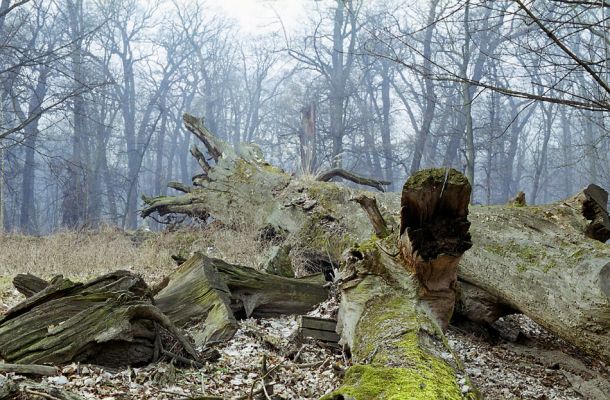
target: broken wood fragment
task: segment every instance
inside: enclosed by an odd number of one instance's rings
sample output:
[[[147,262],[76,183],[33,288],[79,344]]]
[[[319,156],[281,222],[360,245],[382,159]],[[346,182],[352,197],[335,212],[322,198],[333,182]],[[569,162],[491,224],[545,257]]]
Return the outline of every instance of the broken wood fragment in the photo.
[[[236,317],[265,317],[281,315],[298,314],[308,311],[328,297],[328,290],[320,283],[307,279],[289,278],[262,273],[252,268],[229,264],[221,260],[210,258],[197,252],[170,276],[167,286],[159,292],[155,299],[155,303],[178,326],[203,322],[203,331],[195,335],[195,341],[199,346],[212,341],[222,341],[230,339],[237,329]]]
[[[59,374],[59,370],[53,366],[30,364],[16,364],[0,363],[0,373],[14,373],[22,375],[52,376],[55,376]]]
[[[197,354],[186,339],[160,310],[151,304],[150,291],[142,278],[125,271],[117,271],[84,283],[75,283],[61,277],[56,277],[44,288],[8,311],[0,320],[0,356],[9,363],[26,364],[84,362],[113,367],[146,364],[154,358],[155,344],[159,334],[157,324],[167,330],[183,347],[188,354],[196,359]]]
[[[390,230],[379,209],[375,197],[369,197],[364,194],[361,194],[351,199],[361,205],[361,207],[365,210],[374,229],[375,235],[379,238],[385,238],[390,234]]]
[[[30,297],[46,288],[50,283],[40,278],[28,273],[29,274],[17,274],[13,280],[13,285],[17,291],[27,297]]]
[[[187,185],[179,182],[177,182],[172,181],[167,184],[168,187],[181,192],[185,193],[189,193],[192,191],[192,187],[191,187]]]
[[[364,177],[352,172],[346,170],[341,168],[333,168],[322,172],[315,176],[315,180],[320,181],[327,182],[336,177],[339,177],[352,182],[362,185],[372,187],[382,192],[386,191],[385,190],[384,186],[387,186],[391,184],[391,182],[387,181]]]
[[[303,315],[298,317],[297,321],[301,338],[309,338],[322,341],[328,344],[338,344],[340,337],[336,332],[337,320],[332,319],[313,317]]]

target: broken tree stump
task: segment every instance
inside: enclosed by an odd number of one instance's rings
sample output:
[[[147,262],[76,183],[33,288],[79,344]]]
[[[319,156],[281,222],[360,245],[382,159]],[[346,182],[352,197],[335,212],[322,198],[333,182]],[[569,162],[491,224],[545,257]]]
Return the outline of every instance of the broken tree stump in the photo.
[[[230,339],[237,329],[236,317],[266,317],[282,315],[299,314],[306,312],[328,298],[328,291],[319,280],[303,278],[289,278],[263,273],[252,268],[230,264],[218,259],[214,259],[197,252],[170,276],[167,286],[161,290],[155,298],[155,303],[176,325],[182,326],[203,321],[204,330],[194,336],[198,346],[213,341],[222,341]]]
[[[36,292],[42,286],[38,280],[27,279],[37,287],[28,287],[31,296],[8,311],[0,320],[0,357],[10,363],[27,364],[83,362],[115,367],[144,364],[153,361],[158,341],[158,325],[169,331],[192,357],[197,358],[197,354],[189,343],[161,311],[152,304],[148,287],[140,277],[125,271],[118,271],[97,278],[85,284],[72,282],[60,276],[54,278],[46,287]]]
[[[396,398],[409,395],[413,398],[458,399],[477,396],[475,392],[463,389],[458,382],[467,375],[448,346],[442,330],[448,323],[453,307],[458,264],[463,252],[471,246],[467,220],[470,186],[466,178],[455,170],[434,169],[421,171],[409,178],[403,189],[400,235],[394,234],[384,239],[377,238],[360,244],[348,251],[340,275],[341,302],[339,310],[338,329],[342,337],[341,342],[350,348],[354,365],[347,369],[344,385],[324,399],[373,399]]]

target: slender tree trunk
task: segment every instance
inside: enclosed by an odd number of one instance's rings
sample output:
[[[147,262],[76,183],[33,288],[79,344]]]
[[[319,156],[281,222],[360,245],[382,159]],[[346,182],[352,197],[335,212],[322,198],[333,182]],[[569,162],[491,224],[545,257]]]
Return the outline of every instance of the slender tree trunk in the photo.
[[[383,71],[381,87],[382,113],[381,135],[382,139],[383,153],[385,164],[385,179],[391,183],[386,190],[393,191],[394,185],[394,163],[393,148],[391,140],[390,119],[390,109],[391,105],[390,94],[390,82],[391,78],[390,73],[390,68],[385,61]]]
[[[544,114],[544,130],[542,148],[539,156],[539,160],[536,166],[531,199],[531,204],[536,204],[537,198],[539,193],[541,178],[546,167],[548,155],[548,145],[552,131],[553,123],[553,109],[552,105],[542,105],[542,109]]]
[[[421,128],[417,136],[415,146],[414,153],[409,173],[413,174],[421,168],[421,162],[424,151],[430,132],[435,113],[436,102],[435,87],[433,80],[431,78],[424,76],[425,90],[425,104],[423,112],[423,118]],[[424,42],[423,55],[424,59],[423,62],[424,74],[432,74],[432,38],[435,27],[436,12],[436,8],[438,4],[438,0],[433,0],[430,5],[427,21],[427,25]]]
[[[83,150],[82,138],[86,131],[85,112],[85,102],[82,94],[76,94],[72,100],[73,129],[72,144],[72,152],[67,169],[67,180],[64,194],[62,220],[62,225],[73,228],[82,223],[86,208],[84,190],[84,183],[82,178],[84,166],[82,162]],[[70,23],[70,34],[74,42],[70,60],[74,86],[76,90],[80,89],[84,82],[83,67],[83,41],[82,37],[83,29],[83,0],[69,0],[67,4],[68,16]]]
[[[472,109],[472,101],[471,86],[466,80],[462,86],[463,104],[463,110],[465,121],[466,160],[466,169],[465,174],[474,189],[475,186],[475,154]],[[470,43],[471,41],[469,29],[469,23],[470,1],[466,1],[464,20],[465,40],[463,48],[463,63],[461,69],[462,77],[467,78],[469,61],[471,56],[470,51]],[[474,196],[474,191],[471,196]]]
[[[4,221],[5,223],[5,205],[4,190],[5,170],[5,166],[4,162],[5,154],[4,146],[1,138],[0,140],[0,233],[3,233],[5,230]]]
[[[301,110],[301,128],[299,137],[300,141],[301,169],[303,173],[314,173],[316,168],[317,161],[316,156],[317,135],[316,128],[316,106],[313,101]]]

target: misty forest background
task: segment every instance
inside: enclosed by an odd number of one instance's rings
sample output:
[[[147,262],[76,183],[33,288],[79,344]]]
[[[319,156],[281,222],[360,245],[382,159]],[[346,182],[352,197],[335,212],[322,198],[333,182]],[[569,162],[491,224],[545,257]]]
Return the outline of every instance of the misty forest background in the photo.
[[[283,1],[263,1],[261,6],[276,7],[277,17],[258,31],[246,31],[211,1],[77,0],[0,0],[0,231],[44,234],[63,228],[93,228],[106,223],[133,230],[139,223],[140,195],[168,194],[167,182],[174,180],[189,183],[200,168],[188,152],[194,140],[181,124],[184,112],[204,117],[207,128],[230,143],[255,142],[261,147],[268,161],[296,174],[313,174],[334,166],[393,182],[389,190],[399,190],[406,177],[422,167],[450,166],[466,173],[474,187],[473,203],[503,204],[520,190],[526,191],[528,203],[547,203],[567,196],[589,182],[610,188],[610,30],[610,4],[605,0],[526,0],[494,1],[462,0],[360,1],[352,0],[298,1],[299,19],[282,19]]]

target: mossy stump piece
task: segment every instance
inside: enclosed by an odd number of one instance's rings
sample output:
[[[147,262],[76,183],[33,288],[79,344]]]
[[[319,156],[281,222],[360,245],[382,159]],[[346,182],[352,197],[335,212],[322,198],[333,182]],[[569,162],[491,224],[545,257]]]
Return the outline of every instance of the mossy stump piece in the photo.
[[[85,284],[72,282],[61,277],[54,278],[47,286],[36,292],[30,287],[30,297],[8,311],[0,320],[0,357],[7,362],[21,364],[61,364],[73,362],[82,362],[114,367],[145,364],[153,361],[158,353],[159,334],[157,324],[170,330],[171,334],[177,334],[182,344],[184,339],[152,303],[147,285],[140,277],[125,271],[119,271],[97,278]],[[195,352],[187,343],[188,351]],[[37,284],[39,280],[28,280]]]

